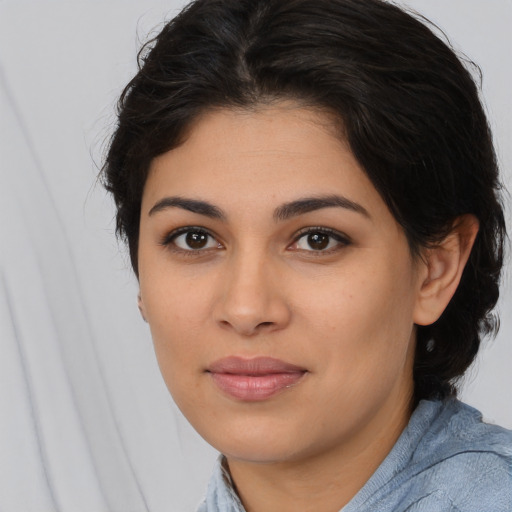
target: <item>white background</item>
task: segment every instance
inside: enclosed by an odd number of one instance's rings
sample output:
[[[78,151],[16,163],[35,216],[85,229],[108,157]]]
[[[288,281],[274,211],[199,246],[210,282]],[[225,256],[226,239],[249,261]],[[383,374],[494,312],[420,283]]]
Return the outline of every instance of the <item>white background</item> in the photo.
[[[136,283],[130,271],[125,250],[115,242],[112,204],[95,179],[114,120],[114,102],[135,69],[135,55],[141,41],[175,14],[182,2],[150,0],[0,0],[0,512],[182,512],[193,510],[201,497],[216,454],[189,427],[170,399],[158,371],[147,326],[140,319],[136,306]],[[428,16],[448,34],[454,46],[480,65],[484,73],[483,92],[494,132],[505,181],[509,183],[512,166],[512,104],[510,100],[512,39],[512,0],[410,0],[404,3]],[[462,397],[483,411],[485,417],[512,429],[512,342],[512,301],[510,280],[506,278],[500,305],[502,327],[497,340],[487,343],[469,376]]]

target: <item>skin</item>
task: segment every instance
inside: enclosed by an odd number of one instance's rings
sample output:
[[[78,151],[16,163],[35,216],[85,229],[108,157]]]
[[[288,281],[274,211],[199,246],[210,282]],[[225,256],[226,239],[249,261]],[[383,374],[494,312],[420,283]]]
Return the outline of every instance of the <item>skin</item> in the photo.
[[[387,455],[410,418],[413,389],[412,371],[415,342],[415,324],[431,323],[439,316],[454,292],[478,227],[476,222],[466,222],[470,234],[453,235],[443,247],[414,260],[402,230],[344,142],[337,138],[328,118],[317,112],[284,103],[248,112],[219,110],[207,113],[194,124],[184,144],[153,160],[143,194],[139,248],[140,308],[150,326],[162,375],[175,401],[196,430],[226,457],[235,485],[248,512],[337,511],[355,495]],[[262,401],[243,401],[227,395],[215,383],[207,369],[214,362],[227,356],[276,358],[307,370],[299,382]],[[276,220],[275,213],[281,205],[309,197],[330,197],[335,194],[349,200],[351,207],[330,206]],[[223,212],[223,219],[160,202],[172,196],[207,202]],[[204,248],[191,248],[184,233],[173,235],[176,229],[189,227],[191,232],[206,231]],[[327,248],[312,247],[304,229],[331,229],[336,235],[319,233]]]

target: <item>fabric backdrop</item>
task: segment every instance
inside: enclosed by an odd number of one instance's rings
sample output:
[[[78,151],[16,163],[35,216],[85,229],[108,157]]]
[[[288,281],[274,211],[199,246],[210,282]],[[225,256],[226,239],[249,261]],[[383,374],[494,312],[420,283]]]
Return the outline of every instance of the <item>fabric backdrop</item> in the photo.
[[[137,284],[130,272],[125,249],[115,242],[112,204],[96,180],[107,137],[112,128],[115,100],[135,69],[135,55],[140,43],[172,17],[183,2],[175,0],[0,0],[0,512],[184,512],[194,510],[202,495],[216,453],[188,425],[170,399],[158,371],[147,326],[140,319],[136,305]],[[512,159],[511,54],[512,0],[410,0],[405,4],[427,15],[447,33],[455,46],[483,67],[483,90],[507,183],[510,179]],[[488,419],[512,428],[512,342],[512,296],[507,278],[501,303],[502,328],[497,340],[487,343],[463,391],[464,400],[480,408]]]

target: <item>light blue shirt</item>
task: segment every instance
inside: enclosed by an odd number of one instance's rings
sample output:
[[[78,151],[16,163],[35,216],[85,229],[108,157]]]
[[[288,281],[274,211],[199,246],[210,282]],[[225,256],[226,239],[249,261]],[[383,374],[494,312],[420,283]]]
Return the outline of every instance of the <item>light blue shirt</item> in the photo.
[[[339,512],[512,512],[512,431],[484,423],[480,413],[471,407],[453,399],[445,401],[421,401],[411,417],[408,425],[388,455],[373,475],[348,504],[343,507]],[[220,456],[209,484],[206,497],[197,512],[244,512],[244,508],[232,486],[231,479]]]

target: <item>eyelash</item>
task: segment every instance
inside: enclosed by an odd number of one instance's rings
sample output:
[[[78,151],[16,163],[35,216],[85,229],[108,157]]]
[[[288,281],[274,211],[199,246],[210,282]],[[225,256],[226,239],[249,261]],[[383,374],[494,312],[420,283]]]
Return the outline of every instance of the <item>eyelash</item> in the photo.
[[[351,244],[351,240],[344,234],[329,228],[321,227],[307,227],[298,232],[293,241],[288,247],[296,244],[303,238],[312,235],[320,234],[325,235],[337,242],[336,246],[325,249],[313,250],[315,249],[292,249],[295,251],[300,251],[309,255],[316,257],[332,253]],[[206,251],[215,250],[224,247],[217,240],[217,247],[213,247],[196,249],[185,249],[178,247],[175,243],[176,239],[183,234],[194,233],[208,236],[216,240],[218,238],[205,228],[193,226],[186,226],[174,230],[165,236],[160,244],[174,252],[188,256],[202,256]]]
[[[213,249],[215,250],[222,246],[219,241],[217,247],[213,248],[197,249],[184,249],[177,246],[175,242],[178,237],[184,234],[193,233],[205,235],[217,241],[217,237],[209,231],[204,228],[196,226],[185,226],[172,231],[166,235],[161,242],[161,245],[176,253],[182,255],[195,257],[203,255],[207,251]]]
[[[349,237],[342,233],[329,228],[321,227],[309,227],[299,231],[291,245],[297,244],[301,239],[310,235],[320,234],[325,235],[337,242],[336,246],[326,249],[318,250],[310,249],[312,250],[294,249],[307,253],[310,255],[315,257],[333,253],[351,244],[351,241]]]

